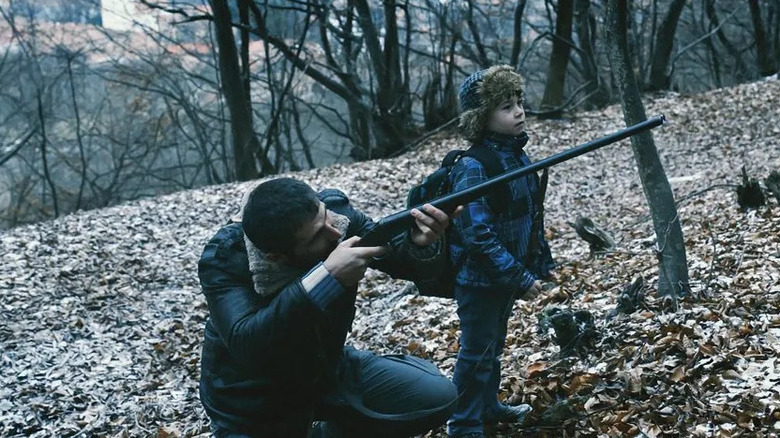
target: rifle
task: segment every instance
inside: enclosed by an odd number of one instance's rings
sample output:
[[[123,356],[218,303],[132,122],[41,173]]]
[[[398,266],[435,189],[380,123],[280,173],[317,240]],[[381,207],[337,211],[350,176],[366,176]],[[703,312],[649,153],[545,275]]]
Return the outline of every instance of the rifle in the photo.
[[[491,190],[502,184],[512,180],[555,165],[637,134],[664,124],[666,120],[665,116],[659,115],[644,121],[546,158],[527,166],[509,171],[464,190],[453,192],[427,202],[440,210],[450,213],[459,205],[464,205],[487,194]],[[365,235],[358,241],[358,246],[382,246],[398,235],[408,230],[415,223],[410,211],[414,208],[423,211],[420,205],[390,215],[383,218]]]

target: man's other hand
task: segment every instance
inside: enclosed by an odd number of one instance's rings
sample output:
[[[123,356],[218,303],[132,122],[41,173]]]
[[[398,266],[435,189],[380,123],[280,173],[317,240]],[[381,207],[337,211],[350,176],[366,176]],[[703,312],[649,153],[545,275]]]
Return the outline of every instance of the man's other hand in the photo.
[[[458,206],[451,216],[448,215],[443,211],[429,204],[424,204],[422,208],[424,213],[417,209],[412,209],[411,214],[415,219],[415,225],[411,231],[411,239],[414,244],[418,246],[426,246],[435,242],[443,235],[450,223],[450,219],[458,216],[464,207]]]

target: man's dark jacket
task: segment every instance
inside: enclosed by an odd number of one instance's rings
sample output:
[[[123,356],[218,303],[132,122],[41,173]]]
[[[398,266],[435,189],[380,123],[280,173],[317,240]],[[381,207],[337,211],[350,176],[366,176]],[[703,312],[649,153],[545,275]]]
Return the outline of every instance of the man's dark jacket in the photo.
[[[271,296],[258,294],[253,285],[243,230],[240,223],[232,223],[221,228],[205,247],[199,263],[199,279],[209,307],[210,317],[206,324],[202,355],[200,393],[201,401],[212,421],[224,428],[250,433],[256,424],[306,413],[318,395],[331,390],[343,371],[345,361],[344,344],[355,314],[356,288],[340,291],[324,310],[317,306],[302,285],[300,276],[292,280]],[[391,242],[391,251],[372,266],[398,278],[410,278],[420,272],[421,260],[432,261],[441,256],[438,243],[426,248],[418,248],[409,242],[408,235]],[[324,190],[318,195],[329,211],[345,216],[350,221],[343,239],[356,235],[362,236],[376,224],[369,217],[353,209],[345,195],[338,190]]]

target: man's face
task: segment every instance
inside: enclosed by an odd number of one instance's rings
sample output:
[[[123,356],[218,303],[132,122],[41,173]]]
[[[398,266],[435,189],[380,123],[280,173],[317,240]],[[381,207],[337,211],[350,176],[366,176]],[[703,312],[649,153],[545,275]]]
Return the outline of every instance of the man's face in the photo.
[[[308,268],[321,261],[324,261],[336,247],[342,236],[341,231],[334,227],[333,215],[325,208],[325,204],[320,202],[318,211],[313,220],[303,225],[294,236],[295,243],[291,252],[286,261],[289,264],[303,268]]]
[[[521,135],[525,128],[525,114],[522,99],[514,95],[499,104],[493,111],[489,117],[487,130],[501,134],[516,136]]]

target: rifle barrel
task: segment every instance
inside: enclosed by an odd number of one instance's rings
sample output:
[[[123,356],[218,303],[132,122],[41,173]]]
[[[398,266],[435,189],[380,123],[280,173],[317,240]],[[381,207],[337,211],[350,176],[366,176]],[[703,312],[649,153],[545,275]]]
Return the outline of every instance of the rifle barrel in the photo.
[[[453,192],[427,202],[440,210],[450,213],[459,205],[464,205],[486,194],[499,185],[512,180],[555,165],[637,134],[664,124],[666,120],[662,114],[644,121],[546,158],[527,166],[509,171],[464,190]],[[377,246],[384,245],[394,237],[410,228],[415,223],[410,211],[414,208],[421,209],[422,204],[393,214],[381,219],[359,242],[357,246]]]

